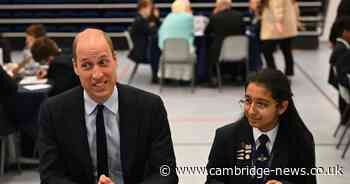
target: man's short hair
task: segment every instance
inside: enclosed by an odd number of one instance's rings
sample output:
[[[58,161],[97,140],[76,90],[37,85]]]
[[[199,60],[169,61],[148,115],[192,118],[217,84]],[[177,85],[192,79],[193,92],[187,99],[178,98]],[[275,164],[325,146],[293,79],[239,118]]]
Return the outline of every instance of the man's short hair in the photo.
[[[104,31],[100,30],[102,32],[105,39],[106,40],[111,52],[114,59],[115,59],[115,55],[113,43],[111,39]],[[78,33],[75,38],[73,42],[72,50],[73,52],[72,51],[73,57],[73,62],[76,62],[77,56],[76,52],[77,50],[77,46],[79,39],[79,33]],[[84,31],[83,29],[82,33]]]
[[[47,61],[50,56],[58,56],[60,53],[60,51],[58,47],[57,46],[56,42],[51,39],[47,37],[42,37],[37,39],[36,39],[32,47],[31,46],[31,51],[33,59],[38,62]]]
[[[26,30],[26,34],[34,37],[35,38],[39,38],[45,36],[46,36],[46,31],[45,27],[41,24],[33,24],[29,26]]]

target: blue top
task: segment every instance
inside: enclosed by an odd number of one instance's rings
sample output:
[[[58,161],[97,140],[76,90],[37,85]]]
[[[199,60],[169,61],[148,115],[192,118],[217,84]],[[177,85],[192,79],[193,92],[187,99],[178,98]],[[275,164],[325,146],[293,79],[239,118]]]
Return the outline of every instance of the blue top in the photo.
[[[164,49],[164,41],[168,38],[183,38],[187,40],[191,46],[194,46],[193,41],[194,43],[194,28],[193,24],[194,20],[192,14],[181,12],[177,13],[170,13],[163,21],[159,30],[159,39],[158,44],[160,49]]]

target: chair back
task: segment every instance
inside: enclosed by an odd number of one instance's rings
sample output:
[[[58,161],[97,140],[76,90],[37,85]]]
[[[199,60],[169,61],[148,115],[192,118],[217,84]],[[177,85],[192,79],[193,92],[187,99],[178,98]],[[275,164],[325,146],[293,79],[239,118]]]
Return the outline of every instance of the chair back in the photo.
[[[248,59],[248,39],[246,36],[240,35],[236,35],[232,36],[229,36],[224,39],[220,54],[219,61],[222,62],[240,62],[244,59]]]
[[[163,61],[167,63],[180,63],[189,62],[190,58],[190,47],[188,42],[186,39],[176,38],[168,38],[170,39],[166,39],[164,43],[163,56]]]

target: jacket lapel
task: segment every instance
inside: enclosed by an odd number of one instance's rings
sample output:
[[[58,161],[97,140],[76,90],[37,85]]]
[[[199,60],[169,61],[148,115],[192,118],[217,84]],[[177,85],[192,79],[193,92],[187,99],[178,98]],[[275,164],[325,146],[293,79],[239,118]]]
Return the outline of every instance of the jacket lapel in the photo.
[[[132,170],[133,163],[135,158],[134,154],[136,151],[136,142],[138,134],[137,113],[138,113],[136,107],[138,107],[137,104],[136,95],[133,94],[127,89],[128,87],[118,83],[117,85],[118,93],[119,112],[120,122],[119,121],[120,129],[120,147],[122,167],[124,176],[128,176],[130,171]]]
[[[272,169],[279,168],[286,168],[288,163],[288,143],[287,136],[288,138],[287,131],[286,122],[281,122],[280,125],[276,138],[274,145],[273,144],[272,157],[271,167]]]
[[[70,130],[72,130],[72,136],[77,135],[71,140],[75,142],[74,147],[74,149],[76,149],[77,158],[80,158],[79,159],[78,163],[82,163],[87,172],[87,176],[92,176],[92,178],[89,178],[89,181],[94,181],[93,174],[93,167],[92,160],[90,154],[90,150],[88,142],[87,131],[85,120],[84,99],[83,94],[83,90],[80,86],[74,94],[75,94],[70,103],[71,103],[69,107],[73,109],[68,110],[74,115],[69,118],[70,120],[69,127],[70,125]],[[84,168],[79,168],[79,169],[83,169]]]

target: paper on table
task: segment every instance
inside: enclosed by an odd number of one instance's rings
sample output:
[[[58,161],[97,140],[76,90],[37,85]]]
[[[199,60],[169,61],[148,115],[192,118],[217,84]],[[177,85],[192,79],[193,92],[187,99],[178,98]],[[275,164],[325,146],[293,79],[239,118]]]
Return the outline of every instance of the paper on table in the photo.
[[[25,77],[25,78],[21,80],[19,84],[25,85],[26,84],[43,84],[47,83],[47,79],[37,79],[37,77],[35,76],[31,76],[29,77]]]
[[[32,85],[28,85],[22,87],[24,88],[32,91],[35,90],[46,89],[51,87],[51,85],[49,84],[36,84]]]

